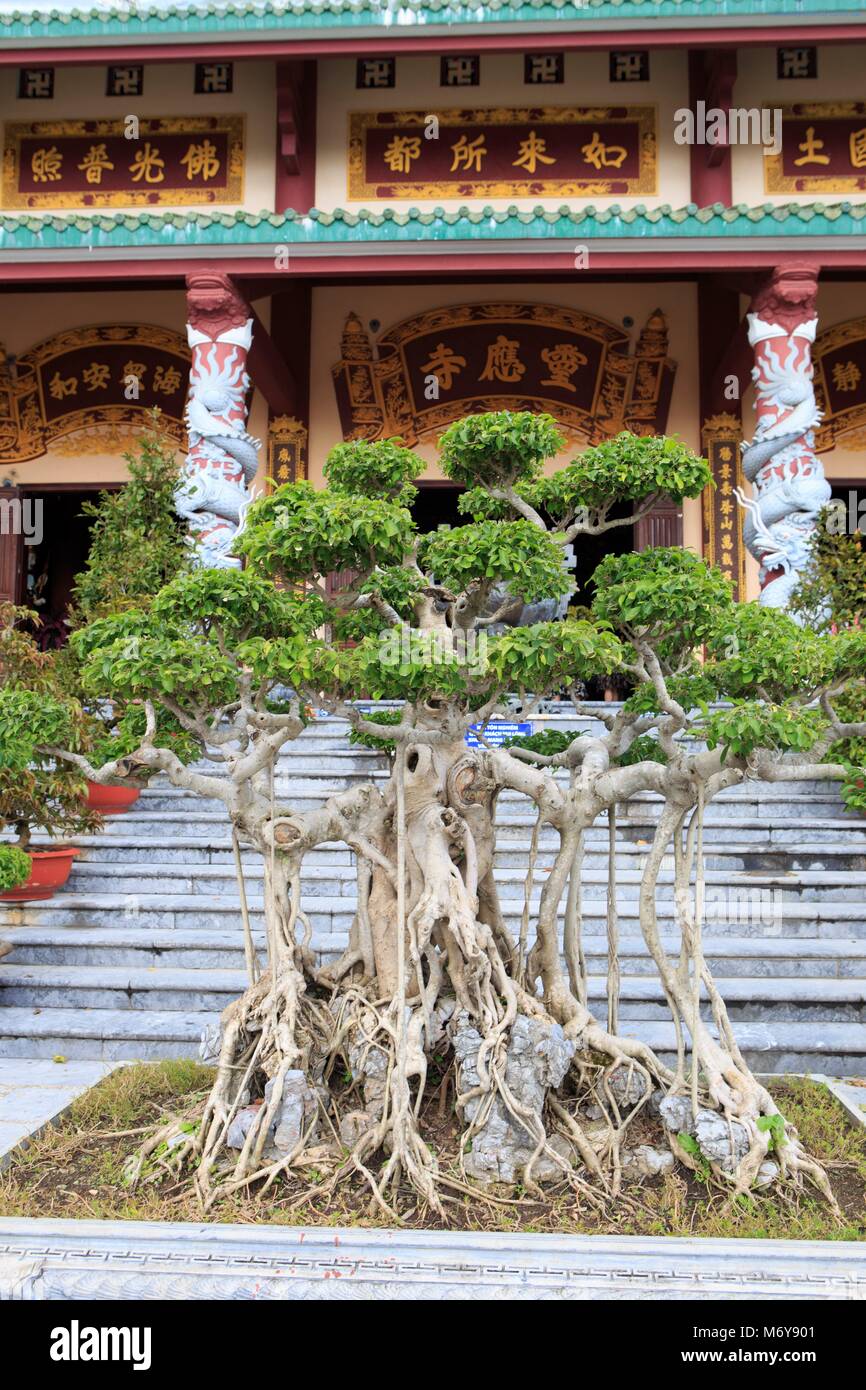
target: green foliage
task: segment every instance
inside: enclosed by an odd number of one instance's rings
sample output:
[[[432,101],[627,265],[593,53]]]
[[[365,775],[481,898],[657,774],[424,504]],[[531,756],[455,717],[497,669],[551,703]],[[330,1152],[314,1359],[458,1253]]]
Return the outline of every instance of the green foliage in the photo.
[[[651,734],[643,734],[634,739],[624,754],[617,759],[619,766],[631,766],[644,762],[652,761],[662,764],[666,764],[668,760],[656,737]]]
[[[488,521],[456,528],[441,528],[423,539],[419,548],[419,563],[427,567],[439,582],[459,594],[473,581],[508,581],[510,589],[527,603],[570,593],[574,585],[564,568],[562,547],[531,522],[520,519],[508,522]]]
[[[324,464],[324,474],[331,488],[349,495],[388,499],[409,507],[416,494],[416,489],[411,485],[424,469],[424,462],[414,452],[403,446],[402,440],[393,438],[374,442],[355,440],[339,444],[330,451]]]
[[[468,416],[451,424],[440,439],[440,463],[447,477],[468,487],[508,487],[519,481],[528,481],[536,477],[545,461],[556,456],[564,448],[565,440],[552,417],[544,413],[503,411]]]
[[[792,705],[780,705],[758,702],[739,701],[726,708],[715,711],[705,720],[704,728],[709,748],[723,747],[726,755],[749,757],[760,747],[781,752],[790,750],[800,752],[809,751],[820,735],[824,721],[819,712],[813,709],[805,709]]]
[[[8,604],[0,606],[0,825],[14,827],[21,848],[26,848],[34,828],[41,827],[52,835],[81,833],[99,824],[99,818],[85,808],[86,780],[72,765],[40,752],[40,745],[61,746],[75,753],[85,749],[88,719],[78,701],[70,697],[58,675],[60,653],[40,652],[33,637],[19,625],[31,615]]]
[[[82,623],[127,607],[141,607],[169,580],[189,567],[190,559],[183,526],[175,512],[174,493],[178,483],[178,468],[174,443],[160,430],[159,413],[155,410],[150,426],[139,441],[138,452],[124,455],[128,468],[128,482],[116,492],[102,492],[96,502],[84,502],[83,514],[93,518],[90,549],[85,571],[77,576],[74,592],[75,620]]]
[[[759,1116],[755,1123],[758,1131],[771,1134],[767,1152],[778,1152],[787,1141],[784,1117],[779,1113],[765,1116]]]
[[[799,626],[787,613],[752,603],[735,605],[726,616],[726,620],[707,639],[708,656],[714,659],[710,672],[720,696],[737,699],[759,696],[779,701],[790,695],[813,692],[828,676],[835,645],[808,628]]]
[[[351,729],[349,736],[350,744],[361,746],[386,753],[391,757],[395,753],[396,745],[393,739],[385,739],[359,730]],[[375,723],[381,725],[397,725],[401,722],[403,715],[402,709],[395,710],[377,710],[370,716]]]
[[[228,647],[253,635],[275,637],[301,632],[309,633],[326,620],[325,604],[315,595],[302,599],[288,591],[277,589],[271,581],[251,569],[242,571],[227,569],[196,569],[189,574],[181,576],[163,589],[153,602],[153,614],[161,627],[179,632],[189,627],[207,637],[212,633]]]
[[[595,616],[628,635],[643,637],[660,648],[663,654],[684,653],[710,639],[727,617],[732,606],[731,583],[721,572],[687,550],[655,548],[636,553],[607,556],[595,571],[596,594],[591,608]]]
[[[809,560],[791,600],[791,611],[801,616],[808,626],[821,630],[830,630],[862,625],[866,619],[866,551],[863,537],[859,530],[851,534],[840,533],[837,508],[829,506],[822,510],[809,544],[810,554]]]
[[[533,691],[540,694],[564,689],[600,671],[611,673],[620,668],[624,651],[617,638],[609,631],[583,620],[567,619],[561,622],[542,623],[511,629],[489,644],[489,664],[503,689]]]
[[[520,747],[547,757],[555,757],[566,751],[583,731],[566,731],[549,727],[530,735],[522,734],[511,737],[503,741],[504,748]]]
[[[694,1170],[699,1180],[707,1181],[711,1174],[710,1166],[696,1139],[685,1131],[677,1133],[677,1141],[681,1149],[693,1159],[695,1166]]]
[[[31,869],[31,861],[29,855],[12,844],[0,844],[0,893],[9,891],[26,882],[30,875]]]
[[[309,482],[298,482],[278,488],[268,497],[259,499],[250,507],[244,531],[234,547],[237,554],[245,555],[261,573],[293,583],[305,582],[313,575],[354,568],[366,574],[377,566],[386,567],[400,565],[414,538],[414,525],[407,509],[383,499],[349,495],[338,491],[317,491]]]
[[[677,439],[663,436],[638,436],[624,431],[614,438],[589,448],[566,467],[539,481],[532,500],[541,503],[553,519],[568,519],[577,509],[585,507],[597,511],[625,501],[637,502],[658,494],[669,494],[676,502],[699,495],[712,481],[709,465]]]

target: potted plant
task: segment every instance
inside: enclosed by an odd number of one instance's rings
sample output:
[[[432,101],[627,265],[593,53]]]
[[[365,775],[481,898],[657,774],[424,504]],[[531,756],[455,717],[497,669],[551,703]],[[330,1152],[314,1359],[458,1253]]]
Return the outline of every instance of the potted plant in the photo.
[[[62,842],[36,847],[31,843],[34,832],[42,829],[53,840],[98,829],[102,819],[86,806],[86,781],[77,767],[51,754],[50,748],[58,745],[83,750],[87,745],[88,718],[79,702],[67,694],[60,671],[57,651],[40,651],[35,639],[21,624],[35,621],[30,612],[7,603],[0,605],[0,830],[14,832],[13,847],[30,860],[27,880],[4,886],[0,898],[17,902],[49,897],[68,879],[77,849]],[[23,868],[20,857],[6,861]]]

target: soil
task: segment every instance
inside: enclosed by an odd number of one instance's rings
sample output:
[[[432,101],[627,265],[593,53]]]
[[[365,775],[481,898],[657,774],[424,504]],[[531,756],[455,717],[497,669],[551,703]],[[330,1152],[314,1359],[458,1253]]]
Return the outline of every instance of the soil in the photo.
[[[824,1163],[844,1218],[839,1222],[816,1192],[786,1197],[778,1186],[730,1205],[721,1189],[709,1186],[681,1167],[664,1177],[625,1182],[621,1199],[599,1212],[565,1186],[547,1188],[542,1199],[516,1188],[468,1186],[459,1169],[460,1130],[453,1113],[451,1088],[443,1098],[438,1077],[428,1090],[422,1124],[423,1137],[437,1154],[441,1171],[449,1180],[445,1210],[449,1229],[597,1234],[866,1240],[866,1128],[858,1127],[824,1087],[807,1079],[782,1080],[769,1086],[779,1107],[796,1126],[807,1150]],[[192,1113],[210,1088],[214,1072],[193,1062],[171,1062],[121,1067],[75,1104],[63,1120],[15,1155],[0,1181],[0,1215],[147,1220],[242,1222],[329,1226],[383,1226],[388,1224],[371,1209],[369,1187],[344,1183],[332,1199],[305,1200],[305,1193],[321,1177],[313,1168],[285,1177],[259,1203],[254,1191],[225,1200],[203,1215],[187,1176],[181,1180],[160,1170],[133,1191],[123,1181],[123,1164],[141,1141],[174,1114]],[[441,1229],[445,1223],[407,1193],[402,1217],[405,1228]],[[656,1121],[638,1116],[634,1126],[634,1143],[663,1143]]]

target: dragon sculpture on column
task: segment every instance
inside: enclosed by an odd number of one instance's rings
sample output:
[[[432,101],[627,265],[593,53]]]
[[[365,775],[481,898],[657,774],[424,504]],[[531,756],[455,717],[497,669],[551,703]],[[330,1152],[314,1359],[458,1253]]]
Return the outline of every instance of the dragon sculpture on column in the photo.
[[[816,334],[817,269],[810,265],[792,265],[776,270],[766,287],[755,297],[748,319],[748,338],[756,356],[752,376],[756,389],[757,428],[752,442],[743,446],[742,464],[745,478],[753,485],[752,499],[737,490],[737,499],[747,510],[743,531],[745,544],[760,564],[761,604],[786,609],[808,559],[808,542],[820,510],[830,500],[831,490],[814,449],[814,430],[820,420],[812,380],[811,346]]]
[[[252,340],[252,318],[248,307],[227,276],[210,273],[189,276],[187,280],[189,319],[187,330],[192,356],[186,418],[189,448],[175,497],[176,510],[188,523],[196,562],[200,567],[239,568],[241,561],[231,555],[232,546],[243,527],[245,515],[254,495],[249,488],[257,471],[259,443],[246,430],[247,398],[250,380],[245,367]]]

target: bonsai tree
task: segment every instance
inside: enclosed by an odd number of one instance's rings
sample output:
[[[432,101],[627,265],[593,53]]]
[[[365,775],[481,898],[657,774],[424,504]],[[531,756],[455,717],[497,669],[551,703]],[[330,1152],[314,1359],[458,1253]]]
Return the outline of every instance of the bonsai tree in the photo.
[[[93,518],[87,566],[76,578],[69,624],[72,630],[107,614],[148,607],[156,593],[172,578],[191,569],[191,558],[185,530],[176,514],[174,496],[178,480],[178,466],[174,444],[161,427],[159,411],[155,409],[135,451],[124,455],[129,476],[121,490],[102,492],[96,502],[85,502],[83,512]],[[116,761],[119,775],[110,780],[135,786],[149,775],[131,756],[140,743],[147,723],[142,705],[118,700],[89,701],[83,692],[74,647],[58,658],[58,673],[68,693],[86,704],[90,718],[87,726],[88,754],[97,765]],[[160,741],[167,747],[178,747],[186,757],[197,757],[198,747],[165,710],[159,712]]]
[[[186,533],[175,510],[174,495],[179,480],[175,445],[160,427],[159,410],[154,410],[138,443],[138,451],[124,454],[128,475],[125,485],[116,491],[103,491],[95,502],[84,502],[82,512],[92,518],[90,549],[85,570],[76,577],[70,625],[79,626],[102,615],[145,606],[164,584],[191,565]]]
[[[264,1194],[287,1175],[315,1171],[314,1192],[353,1177],[367,1182],[377,1207],[394,1217],[406,1192],[440,1211],[443,1195],[469,1180],[567,1181],[593,1204],[615,1200],[636,1118],[650,1115],[680,1161],[737,1194],[774,1176],[791,1191],[810,1178],[829,1196],[826,1180],[744,1062],[701,949],[703,809],[722,788],[753,776],[845,775],[837,765],[812,767],[845,728],[835,715],[831,695],[862,674],[864,643],[805,633],[782,615],[733,606],[727,580],[688,552],[659,550],[608,558],[597,571],[593,608],[582,616],[490,634],[489,594],[499,585],[529,604],[569,592],[561,549],[585,531],[608,527],[612,498],[642,513],[660,493],[693,497],[709,483],[708,465],[676,441],[623,436],[588,451],[550,479],[541,468],[564,444],[549,417],[503,413],[462,420],[443,436],[442,466],[468,488],[469,524],[419,537],[406,507],[422,462],[397,442],[343,444],[328,458],[326,488],[290,483],[252,505],[239,547],[246,570],[200,570],[177,576],[144,608],[100,617],[72,640],[92,696],[142,702],[146,723],[135,761],[225,806],[235,842],[260,851],[268,957],[259,961],[247,912],[241,911],[250,987],[222,1016],[215,1083],[202,1112],[172,1122],[146,1142],[130,1166],[133,1181],[150,1171],[152,1158],[190,1172],[205,1205],[252,1182]],[[615,850],[616,807],[640,791],[657,792],[662,806],[641,892],[640,924],[677,1024],[678,1048],[673,1066],[619,1029]],[[305,812],[276,790],[275,760],[306,724],[312,707],[346,717],[356,738],[393,751],[388,780],[352,786]],[[549,737],[529,747],[490,748],[483,730],[516,693],[527,713],[546,696],[610,671],[628,675],[636,690],[623,709],[606,713],[601,734]],[[351,847],[357,862],[357,905],[346,952],[334,965],[318,966],[300,892],[304,860],[322,844]],[[606,811],[611,833],[606,1019],[590,1009],[582,936],[580,873],[585,830]],[[498,799],[507,790],[525,794],[537,811],[520,930],[514,936],[504,918],[494,871]],[[448,1170],[429,1142],[423,1114],[428,1075],[447,1059],[462,1135],[456,1169]],[[673,850],[681,951],[670,961],[659,935],[654,897],[662,861]],[[160,739],[160,718],[167,714],[198,744],[203,755],[194,763]],[[97,767],[80,751],[53,749],[92,778],[115,776],[116,761]],[[329,598],[321,576],[349,568],[359,573],[351,589]],[[541,826],[551,826],[558,843],[549,868],[539,868],[536,851]],[[357,698],[401,702],[395,711],[362,714]],[[701,988],[709,999],[716,1031],[700,1017]],[[356,641],[348,651],[322,636],[325,631]]]
[[[81,751],[87,747],[88,718],[79,703],[68,695],[59,667],[60,652],[40,650],[27,627],[33,624],[32,612],[6,604],[0,605],[0,825],[14,832],[19,850],[28,850],[34,829],[42,829],[55,838],[91,831],[102,823],[86,806],[86,781],[78,767],[44,750],[46,745],[63,744],[65,750]]]

